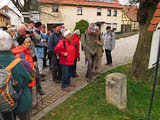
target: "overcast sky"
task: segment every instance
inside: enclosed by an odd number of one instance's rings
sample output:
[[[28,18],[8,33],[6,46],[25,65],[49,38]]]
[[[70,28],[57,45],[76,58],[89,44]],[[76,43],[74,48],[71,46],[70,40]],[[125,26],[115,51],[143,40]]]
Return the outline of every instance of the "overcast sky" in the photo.
[[[4,5],[8,5],[16,11],[18,11],[15,6],[14,6],[10,0],[0,0],[0,8],[4,6]],[[126,4],[128,0],[120,0],[118,1],[122,4]]]

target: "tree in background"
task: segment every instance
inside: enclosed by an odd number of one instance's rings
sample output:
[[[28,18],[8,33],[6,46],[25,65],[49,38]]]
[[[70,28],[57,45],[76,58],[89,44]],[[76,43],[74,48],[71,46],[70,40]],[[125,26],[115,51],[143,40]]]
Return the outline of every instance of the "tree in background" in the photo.
[[[11,0],[12,2],[20,12],[25,12],[34,11],[38,11],[38,6],[39,8],[38,4],[39,5],[37,0],[22,0],[24,1],[20,0]],[[27,21],[29,20],[24,20]]]
[[[88,21],[84,20],[79,20],[81,21],[77,22],[74,30],[79,29],[81,34],[83,34],[85,32],[89,25]]]
[[[153,32],[146,31],[149,25],[155,11],[159,0],[130,0],[131,3],[135,2],[135,3],[139,2],[138,17],[138,21],[140,26],[139,35],[139,39],[136,51],[133,58],[132,69],[133,74],[135,77],[139,77],[148,78],[153,72],[153,68],[152,70],[148,70],[148,66],[150,53],[151,45],[152,40]]]

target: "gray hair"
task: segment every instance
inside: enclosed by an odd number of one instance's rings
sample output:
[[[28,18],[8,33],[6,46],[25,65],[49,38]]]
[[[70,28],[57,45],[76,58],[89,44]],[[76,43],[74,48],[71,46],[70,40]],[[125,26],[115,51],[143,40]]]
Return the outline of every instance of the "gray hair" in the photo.
[[[8,33],[15,32],[17,31],[13,28],[9,28],[8,31]]]
[[[80,35],[80,30],[78,29],[74,31],[74,34],[79,35]]]
[[[13,39],[11,37],[8,33],[4,31],[0,31],[0,44],[1,48],[0,46],[0,51],[10,51],[13,43]]]

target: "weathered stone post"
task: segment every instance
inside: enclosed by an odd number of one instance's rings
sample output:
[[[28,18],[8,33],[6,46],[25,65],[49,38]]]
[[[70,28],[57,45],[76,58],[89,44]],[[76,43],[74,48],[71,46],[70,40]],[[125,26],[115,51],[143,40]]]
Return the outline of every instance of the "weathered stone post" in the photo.
[[[106,76],[106,97],[107,103],[115,105],[120,109],[124,109],[126,108],[127,98],[127,80],[126,76],[120,73],[113,73]]]

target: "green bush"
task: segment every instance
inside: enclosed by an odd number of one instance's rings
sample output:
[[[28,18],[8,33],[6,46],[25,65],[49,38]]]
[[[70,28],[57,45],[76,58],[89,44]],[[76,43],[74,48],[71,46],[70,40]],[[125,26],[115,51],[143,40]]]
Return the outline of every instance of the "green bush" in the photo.
[[[78,22],[77,22],[74,30],[79,29],[81,34],[85,32],[85,31],[88,27],[89,25],[88,21],[81,19],[83,20],[81,20]]]

